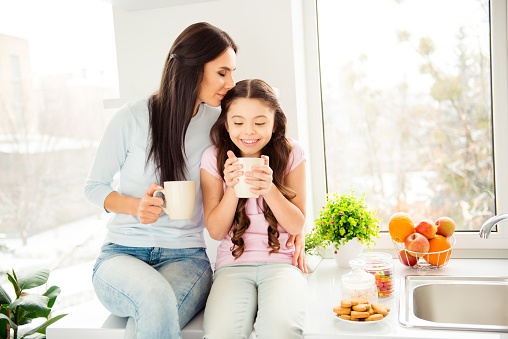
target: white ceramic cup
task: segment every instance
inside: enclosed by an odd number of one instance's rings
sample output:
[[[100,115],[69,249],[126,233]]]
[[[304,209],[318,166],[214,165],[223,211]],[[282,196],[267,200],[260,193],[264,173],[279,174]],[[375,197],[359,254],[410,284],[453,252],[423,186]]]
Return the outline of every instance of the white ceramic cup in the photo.
[[[239,170],[243,172],[242,176],[238,177],[239,181],[234,187],[235,194],[239,198],[258,198],[259,195],[251,192],[249,188],[260,188],[250,184],[245,183],[245,179],[248,178],[252,180],[258,180],[251,177],[246,177],[244,173],[252,171],[250,167],[255,166],[264,165],[264,159],[262,158],[243,157],[239,157],[237,162],[234,164],[241,164],[244,166]]]
[[[161,206],[166,214],[171,218],[169,219],[179,220],[190,219],[192,216],[194,208],[196,191],[196,181],[164,181],[164,189],[155,191],[154,196],[159,192],[163,194],[165,198],[165,207]]]

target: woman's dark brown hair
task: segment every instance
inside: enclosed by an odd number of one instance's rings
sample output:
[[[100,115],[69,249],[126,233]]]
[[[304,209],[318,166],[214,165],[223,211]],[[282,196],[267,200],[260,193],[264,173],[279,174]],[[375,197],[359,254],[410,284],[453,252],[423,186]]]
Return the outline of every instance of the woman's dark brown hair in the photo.
[[[256,79],[239,81],[235,87],[228,92],[221,102],[222,111],[218,119],[211,129],[210,135],[213,145],[217,147],[217,164],[218,172],[224,175],[224,164],[227,159],[227,151],[232,150],[237,156],[241,156],[240,151],[232,141],[226,128],[227,120],[227,114],[232,103],[239,98],[258,99],[271,109],[274,114],[274,129],[270,140],[266,146],[260,151],[269,157],[269,165],[273,172],[273,183],[288,200],[293,199],[297,194],[283,184],[284,171],[287,167],[292,147],[286,136],[286,117],[280,106],[274,91],[266,82]],[[232,251],[235,258],[239,258],[245,250],[243,236],[250,224],[250,220],[245,211],[247,199],[241,198],[238,203],[231,232],[233,245]],[[271,249],[269,253],[276,253],[280,249],[278,225],[276,217],[263,199],[263,210],[265,218],[269,222],[268,233],[268,244]]]
[[[204,22],[200,22],[187,27],[175,40],[167,56],[159,90],[149,98],[150,126],[150,134],[151,138],[148,148],[147,164],[152,159],[155,164],[156,174],[161,185],[164,181],[186,180],[187,171],[185,148],[184,143],[187,129],[195,111],[195,107],[198,97],[199,85],[202,80],[205,64],[217,58],[230,47],[237,53],[237,47],[229,35],[216,27]]]

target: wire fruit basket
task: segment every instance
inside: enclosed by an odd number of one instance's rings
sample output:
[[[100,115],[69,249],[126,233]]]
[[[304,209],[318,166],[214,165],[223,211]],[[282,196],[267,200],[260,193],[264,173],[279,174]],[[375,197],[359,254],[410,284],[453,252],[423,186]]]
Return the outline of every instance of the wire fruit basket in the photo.
[[[392,240],[396,250],[397,250],[397,254],[401,263],[414,269],[426,270],[435,269],[445,266],[448,262],[450,258],[452,251],[456,241],[453,235],[448,238],[448,240],[451,246],[450,248],[442,251],[437,252],[433,252],[423,253],[411,251],[405,248],[404,243],[399,243]]]

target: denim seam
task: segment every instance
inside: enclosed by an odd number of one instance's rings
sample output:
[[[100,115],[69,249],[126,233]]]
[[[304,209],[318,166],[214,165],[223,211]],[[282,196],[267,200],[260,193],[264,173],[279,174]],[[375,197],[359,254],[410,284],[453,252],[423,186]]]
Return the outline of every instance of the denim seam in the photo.
[[[128,300],[129,300],[136,310],[136,314],[137,312],[137,307],[135,302],[127,295],[123,292],[119,291],[117,288],[113,287],[113,286],[102,279],[100,277],[96,276],[95,279],[100,280],[100,282],[109,287],[113,290],[122,295]]]
[[[188,292],[184,297],[181,302],[178,308],[179,310],[182,304],[183,305],[189,294],[193,289],[194,287],[204,274],[207,269],[210,266],[205,266],[200,275],[195,281],[193,285],[191,287]]]
[[[98,277],[94,277],[102,283],[106,285],[118,293],[122,295],[133,305],[135,310],[134,319],[133,319],[135,324],[136,334],[137,336],[137,327],[138,329],[137,323],[137,319],[139,319],[139,309],[136,305],[136,304],[129,296],[115,288],[111,285],[102,279]]]

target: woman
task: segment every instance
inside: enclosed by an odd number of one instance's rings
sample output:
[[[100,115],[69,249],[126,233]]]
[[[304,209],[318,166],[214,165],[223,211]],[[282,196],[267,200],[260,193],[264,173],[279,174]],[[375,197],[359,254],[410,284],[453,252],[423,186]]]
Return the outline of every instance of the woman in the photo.
[[[128,328],[135,328],[136,338],[180,338],[180,330],[204,307],[210,289],[212,274],[203,236],[204,225],[199,165],[202,153],[210,144],[209,131],[219,114],[218,106],[224,96],[234,85],[232,74],[236,66],[236,45],[226,32],[206,23],[196,23],[185,29],[174,42],[167,57],[159,90],[149,98],[123,106],[112,119],[106,128],[85,186],[85,195],[90,202],[114,214],[107,226],[108,232],[99,256],[94,267],[93,283],[97,296],[108,310],[116,315],[129,318]],[[196,199],[192,217],[188,220],[171,220],[162,210],[163,199],[153,196],[154,191],[162,188],[157,184],[175,180],[196,181]],[[116,190],[112,187],[114,176],[119,173],[119,184]]]
[[[129,317],[135,322],[136,338],[178,338],[182,327],[204,307],[211,283],[212,274],[203,239],[202,201],[199,182],[199,166],[202,153],[210,143],[208,134],[219,113],[214,107],[219,106],[222,98],[235,84],[231,74],[235,68],[237,47],[226,33],[207,23],[198,23],[188,27],[178,37],[169,51],[159,91],[149,98],[122,107],[112,119],[105,132],[85,186],[87,200],[114,214],[108,224],[108,233],[94,268],[93,284],[98,297],[107,309],[117,316]],[[158,205],[163,205],[162,198],[153,197],[153,192],[161,187],[156,184],[174,180],[192,180],[197,182],[196,201],[192,217],[188,220],[170,220]],[[117,191],[111,185],[116,172],[121,175]]]

